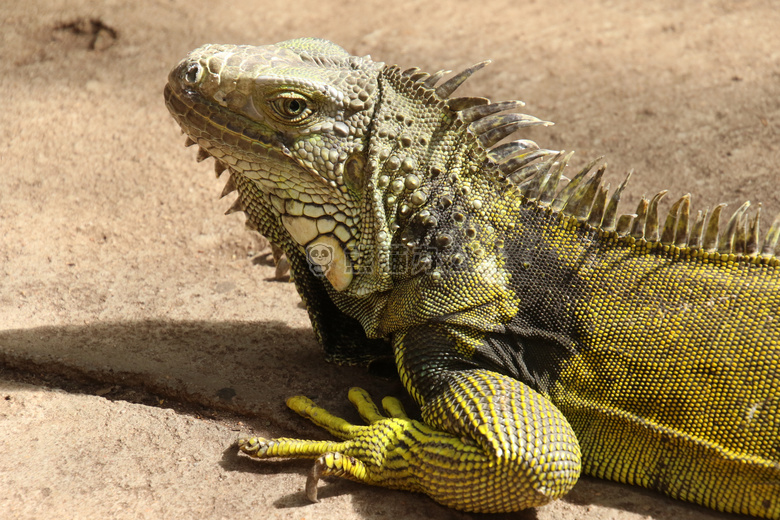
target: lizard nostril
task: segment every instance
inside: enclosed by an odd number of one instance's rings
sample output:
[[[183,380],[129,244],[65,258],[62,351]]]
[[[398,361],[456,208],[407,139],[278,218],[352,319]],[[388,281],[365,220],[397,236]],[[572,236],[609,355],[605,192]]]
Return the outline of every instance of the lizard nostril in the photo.
[[[191,85],[195,85],[199,80],[202,75],[202,67],[197,63],[193,63],[188,66],[184,72],[183,77],[185,82]]]

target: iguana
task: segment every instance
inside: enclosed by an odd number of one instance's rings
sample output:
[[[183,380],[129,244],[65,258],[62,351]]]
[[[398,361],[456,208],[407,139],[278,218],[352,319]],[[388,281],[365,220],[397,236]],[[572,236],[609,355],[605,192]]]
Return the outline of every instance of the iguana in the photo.
[[[230,172],[223,195],[237,190],[239,196],[230,211],[245,211],[248,224],[283,249],[317,337],[331,360],[354,363],[392,356],[402,383],[420,407],[422,421],[410,419],[396,399],[385,398],[383,416],[365,391],[353,388],[348,395],[368,424],[358,427],[331,415],[304,397],[292,397],[287,405],[342,440],[338,441],[251,438],[239,441],[240,449],[256,457],[305,457],[317,460],[305,488],[314,501],[318,477],[332,474],[379,486],[424,492],[447,507],[476,512],[512,511],[544,504],[569,492],[581,472],[650,488],[718,510],[780,520],[780,218],[774,221],[764,241],[759,238],[760,215],[740,206],[722,230],[719,221],[723,205],[692,215],[688,194],[674,203],[665,218],[659,219],[659,201],[666,192],[641,200],[635,214],[618,214],[617,205],[629,176],[613,192],[601,182],[605,167],[591,163],[565,183],[563,173],[570,155],[541,148],[531,140],[504,141],[519,129],[550,123],[518,112],[521,101],[492,102],[482,97],[453,97],[453,92],[486,61],[451,77],[395,67],[352,55],[329,41],[305,38],[264,46],[207,45],[192,52],[171,71],[165,93],[167,107],[202,158],[214,157],[217,173]]]

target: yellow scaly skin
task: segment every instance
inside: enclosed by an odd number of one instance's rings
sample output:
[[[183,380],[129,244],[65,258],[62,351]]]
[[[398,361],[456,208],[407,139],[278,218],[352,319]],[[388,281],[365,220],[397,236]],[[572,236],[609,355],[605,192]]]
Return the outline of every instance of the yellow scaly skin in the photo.
[[[525,436],[533,441],[493,458],[489,454],[506,448],[510,443],[498,439],[509,434],[501,428],[481,430],[484,442],[492,442],[495,447],[481,446],[435,429],[425,423],[436,424],[435,418],[446,416],[453,403],[440,402],[432,404],[425,422],[409,419],[397,399],[386,397],[382,405],[390,418],[382,416],[367,393],[359,388],[350,389],[349,398],[369,426],[356,426],[330,414],[305,397],[299,396],[288,399],[287,406],[345,442],[312,441],[282,438],[276,439],[251,438],[238,441],[241,450],[257,458],[287,457],[317,459],[306,485],[307,494],[312,501],[317,501],[316,481],[322,476],[337,476],[375,485],[426,493],[441,503],[455,508],[485,511],[517,510],[545,503],[554,498],[555,490],[569,488],[576,479],[572,475],[578,461],[546,461],[557,456],[551,450],[571,450],[568,425],[543,396],[506,377],[502,383],[516,388],[521,406],[513,410],[529,428]],[[495,380],[488,374],[474,373],[463,379],[462,386],[487,395],[494,391],[509,392],[509,388],[495,389]],[[512,493],[495,494],[494,490],[504,490],[514,488]],[[517,460],[529,462],[521,466],[512,463]],[[480,424],[490,424],[480,416]],[[485,412],[475,408],[474,413]]]
[[[303,38],[265,47],[210,45],[194,51],[171,72],[165,94],[167,107],[203,157],[214,156],[217,170],[231,173],[225,192],[239,191],[234,209],[246,212],[248,223],[284,250],[317,336],[331,360],[356,363],[393,355],[402,382],[421,408],[422,422],[409,419],[395,400],[385,399],[386,419],[361,389],[349,394],[368,426],[353,426],[298,396],[287,405],[339,438],[341,442],[254,438],[240,441],[242,451],[256,457],[305,457],[317,460],[306,487],[313,500],[319,476],[334,475],[382,486],[423,492],[449,507],[478,512],[510,511],[541,505],[567,493],[582,470],[598,476],[636,484],[717,509],[780,520],[780,279],[777,254],[780,220],[775,222],[761,248],[757,222],[739,209],[723,232],[718,229],[719,208],[690,226],[688,196],[673,205],[663,227],[658,222],[658,198],[642,201],[634,217],[615,213],[623,183],[612,197],[587,167],[563,188],[557,187],[568,158],[524,140],[498,144],[517,129],[547,122],[513,112],[520,102],[490,103],[484,98],[451,98],[451,93],[483,63],[445,82],[415,69],[405,71],[350,54],[328,41]]]

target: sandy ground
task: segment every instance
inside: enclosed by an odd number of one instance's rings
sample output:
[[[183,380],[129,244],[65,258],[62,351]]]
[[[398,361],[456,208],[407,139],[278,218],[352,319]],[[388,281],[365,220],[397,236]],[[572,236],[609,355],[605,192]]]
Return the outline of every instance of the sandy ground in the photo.
[[[162,90],[169,69],[191,49],[207,42],[263,44],[300,36],[327,37],[355,53],[406,66],[458,69],[490,57],[495,63],[471,80],[462,92],[499,99],[525,99],[529,113],[558,122],[552,129],[527,134],[547,147],[579,151],[576,165],[605,154],[616,182],[628,168],[636,168],[624,211],[643,194],[670,189],[670,200],[691,191],[696,207],[722,202],[763,201],[765,222],[780,210],[777,169],[780,159],[780,13],[772,1],[494,1],[294,2],[175,0],[103,1],[31,0],[4,3],[0,17],[0,50],[5,67],[0,78],[0,358],[0,513],[3,518],[469,518],[420,496],[338,481],[321,482],[321,503],[308,504],[302,492],[308,462],[257,462],[238,456],[228,447],[239,434],[318,436],[324,435],[284,408],[284,398],[300,392],[355,420],[345,397],[349,386],[363,385],[376,395],[403,393],[398,383],[369,376],[362,368],[325,365],[292,285],[274,281],[271,260],[237,215],[222,216],[231,200],[216,200],[222,183],[214,179],[209,162],[197,164],[163,105]],[[567,498],[546,507],[505,517],[529,519],[691,519],[730,518],[638,489],[584,477]]]

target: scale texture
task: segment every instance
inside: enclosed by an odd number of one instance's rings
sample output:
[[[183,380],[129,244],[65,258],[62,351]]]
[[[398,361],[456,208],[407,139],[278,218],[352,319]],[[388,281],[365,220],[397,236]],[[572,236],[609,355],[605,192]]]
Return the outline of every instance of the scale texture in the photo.
[[[306,491],[315,500],[320,476],[335,475],[377,485],[422,492],[453,508],[481,512],[511,511],[541,505],[567,493],[581,472],[642,486],[715,509],[773,519],[780,519],[780,218],[760,237],[760,212],[749,213],[747,202],[721,224],[722,205],[694,214],[687,194],[661,216],[658,204],[666,192],[642,200],[633,214],[620,214],[618,204],[629,177],[613,191],[602,183],[604,168],[592,163],[567,181],[563,175],[570,155],[541,148],[531,140],[506,140],[522,128],[552,124],[518,112],[523,103],[452,95],[484,62],[451,77],[395,67],[353,55],[325,40],[300,39],[262,47],[209,45],[196,49],[172,71],[165,92],[166,105],[202,159],[214,157],[217,174],[230,173],[223,195],[239,192],[231,211],[245,211],[248,224],[281,249],[328,359],[352,364],[392,358],[404,385],[421,408],[422,422],[408,418],[397,399],[385,398],[383,416],[363,389],[353,389],[348,395],[368,424],[358,427],[328,413],[304,397],[292,397],[287,405],[338,437],[338,441],[251,438],[240,441],[241,450],[255,457],[304,457],[316,460]]]

